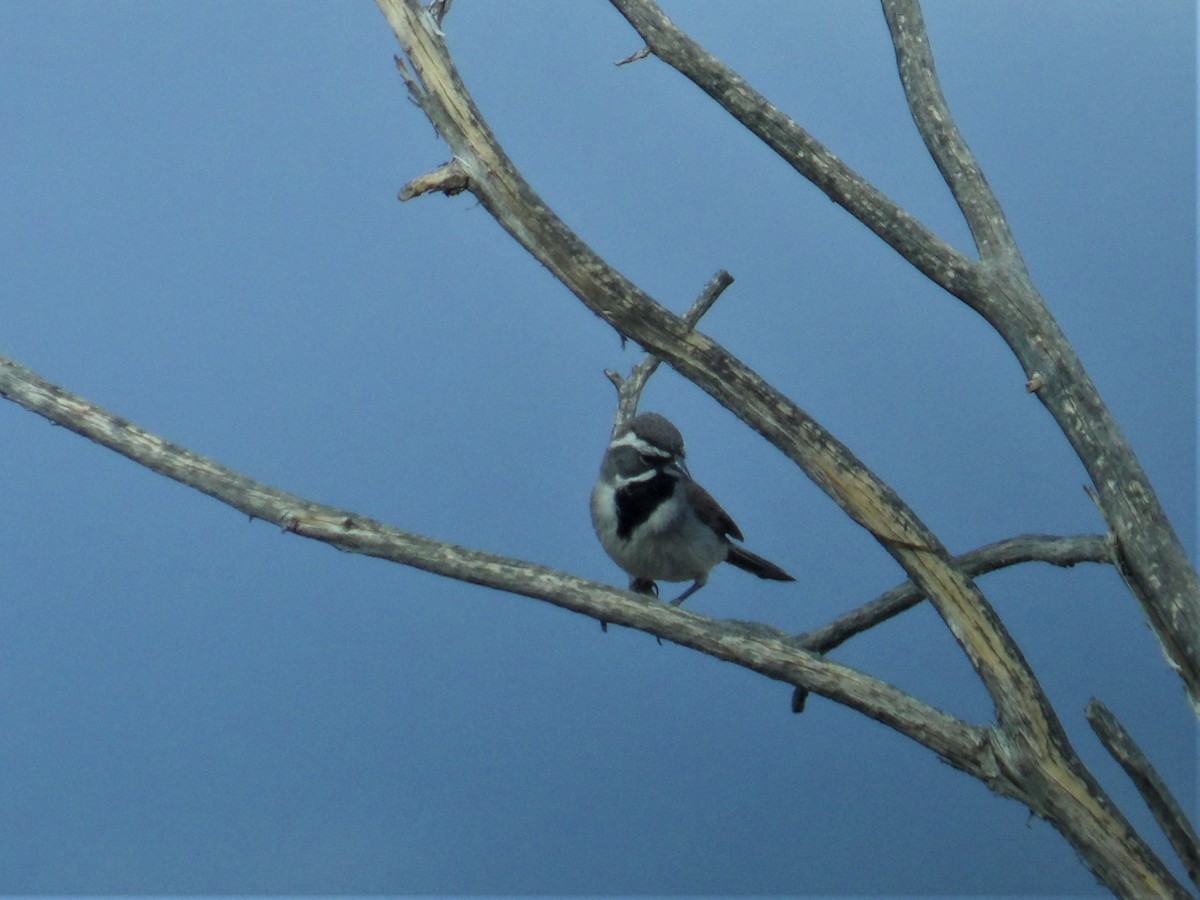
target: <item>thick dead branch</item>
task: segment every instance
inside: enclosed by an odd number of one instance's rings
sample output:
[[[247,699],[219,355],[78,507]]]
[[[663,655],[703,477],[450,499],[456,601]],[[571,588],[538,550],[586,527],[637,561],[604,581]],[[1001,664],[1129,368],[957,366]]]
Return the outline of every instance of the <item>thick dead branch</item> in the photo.
[[[1092,698],[1085,708],[1087,719],[1104,746],[1129,776],[1185,867],[1191,880],[1200,888],[1200,838],[1180,805],[1143,752],[1110,710],[1099,700]]]
[[[979,277],[969,260],[862,177],[792,119],[773,105],[739,74],[716,58],[679,28],[650,0],[609,0],[645,42],[651,53],[692,81],[806,179],[862,222],[929,278],[957,296]]]
[[[976,160],[955,124],[941,89],[919,4],[913,2],[884,0],[883,6],[895,49],[898,68],[910,109],[926,147],[950,189],[966,221],[982,258],[986,260],[1003,260],[1020,254],[1005,217]]]

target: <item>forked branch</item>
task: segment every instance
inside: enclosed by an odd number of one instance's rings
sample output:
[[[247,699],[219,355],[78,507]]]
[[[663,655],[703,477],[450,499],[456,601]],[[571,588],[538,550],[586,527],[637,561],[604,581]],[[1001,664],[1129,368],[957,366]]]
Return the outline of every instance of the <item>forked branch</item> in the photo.
[[[914,120],[930,154],[950,189],[967,223],[982,259],[997,261],[1020,255],[1002,210],[979,165],[954,122],[937,77],[931,48],[918,4],[907,0],[884,0],[883,7],[895,49],[899,74]]]
[[[1002,211],[952,117],[939,84],[918,0],[882,0],[910,110],[920,133],[966,219],[982,258],[973,261],[947,244],[865,180],[669,20],[653,0],[609,0],[641,36],[652,53],[693,82],[804,177],[853,215],[932,281],[982,315],[1005,340],[1024,369],[1027,382],[1056,421],[1089,473],[1109,528],[1113,532],[1131,591],[1142,607],[1170,665],[1179,673],[1196,713],[1200,716],[1200,581],[1135,454],[1106,407],[1078,357],[1028,276]]]
[[[1196,714],[1200,716],[1200,581],[1134,452],[1103,401],[1074,350],[1031,281],[1002,210],[953,119],[940,89],[918,0],[882,0],[896,52],[901,79],[916,126],[965,217],[981,255],[974,293],[962,298],[991,322],[1022,364],[1038,398],[1045,404],[1089,473],[1102,513],[1115,539],[1116,551],[1129,588],[1143,609],[1169,663],[1181,677]]]
[[[1105,535],[1056,536],[1052,535],[1020,535],[985,545],[955,557],[953,562],[972,578],[1018,564],[1038,561],[1068,568],[1084,562],[1112,563],[1111,540]],[[854,637],[912,608],[926,599],[920,590],[910,581],[905,581],[870,601],[844,613],[822,626],[797,635],[791,639],[794,644],[815,653],[827,653]],[[804,711],[808,691],[798,687],[793,694],[793,712]]]
[[[606,370],[606,374],[617,390],[618,400],[612,431],[613,435],[636,414],[642,392],[651,377],[661,364],[661,360],[652,354],[648,354],[633,366],[629,376],[624,377],[611,370]],[[719,270],[681,318],[690,330],[694,328],[734,279],[727,270]]]
[[[929,278],[955,295],[966,294],[978,276],[971,260],[951,246],[851,168],[812,135],[766,99],[737,72],[719,60],[676,25],[651,0],[609,0],[645,42],[652,54],[684,75],[806,179],[859,220]]]

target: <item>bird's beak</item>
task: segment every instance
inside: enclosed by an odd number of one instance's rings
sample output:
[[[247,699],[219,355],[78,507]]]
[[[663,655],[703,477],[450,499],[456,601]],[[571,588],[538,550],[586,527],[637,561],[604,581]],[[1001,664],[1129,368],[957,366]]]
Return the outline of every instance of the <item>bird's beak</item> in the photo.
[[[678,474],[687,479],[691,480],[691,477],[686,465],[682,459],[677,458],[670,463],[666,468]]]

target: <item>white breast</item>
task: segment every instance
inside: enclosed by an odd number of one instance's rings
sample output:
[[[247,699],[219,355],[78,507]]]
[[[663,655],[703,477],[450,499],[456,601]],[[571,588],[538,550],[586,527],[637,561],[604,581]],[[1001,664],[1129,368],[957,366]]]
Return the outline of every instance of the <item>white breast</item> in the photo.
[[[673,582],[692,581],[704,576],[728,555],[728,545],[725,539],[699,520],[684,501],[684,485],[677,484],[671,496],[625,539],[618,537],[614,487],[601,479],[593,488],[591,503],[593,524],[602,545],[611,558],[629,574],[637,578]]]

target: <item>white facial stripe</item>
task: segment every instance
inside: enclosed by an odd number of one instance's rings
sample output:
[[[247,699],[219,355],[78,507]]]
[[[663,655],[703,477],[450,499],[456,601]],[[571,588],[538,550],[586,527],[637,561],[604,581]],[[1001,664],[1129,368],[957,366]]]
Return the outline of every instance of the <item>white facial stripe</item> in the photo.
[[[633,447],[638,453],[666,458],[670,457],[670,452],[648,443],[633,432],[629,431],[609,443],[611,448],[626,446]]]
[[[638,483],[651,480],[660,473],[655,469],[651,469],[632,476],[626,476],[616,475],[614,478],[614,483],[618,488],[631,483]]]

